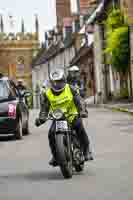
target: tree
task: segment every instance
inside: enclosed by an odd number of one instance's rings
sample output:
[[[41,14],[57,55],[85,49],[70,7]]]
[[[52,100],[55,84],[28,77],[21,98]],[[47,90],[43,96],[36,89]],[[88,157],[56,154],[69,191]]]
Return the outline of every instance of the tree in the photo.
[[[112,10],[111,10],[106,21],[106,27],[109,33],[116,29],[117,28],[122,26],[125,25],[124,19],[124,15],[122,13],[119,9],[114,9]]]
[[[112,64],[112,65],[116,71],[124,74],[128,71],[129,61],[129,53],[128,36],[128,27],[124,26],[126,27],[120,27],[114,30],[110,35],[107,40],[107,47],[105,52],[110,54],[110,56],[109,63]]]
[[[128,71],[129,61],[129,44],[128,27],[127,23],[124,22],[124,17],[120,10],[118,9],[114,9],[109,15],[106,21],[107,37],[107,46],[105,50],[105,53],[109,54],[110,60],[109,58],[109,63],[114,67],[116,71],[121,73],[125,73]]]
[[[115,9],[111,11],[106,21],[107,37],[107,46],[105,50],[105,53],[108,54],[109,59],[108,61],[117,72],[119,72],[120,76],[121,88],[125,88],[126,85],[127,87],[127,81],[125,81],[125,77],[126,77],[129,71],[129,41],[128,26],[126,22],[124,20],[124,16],[119,9]]]

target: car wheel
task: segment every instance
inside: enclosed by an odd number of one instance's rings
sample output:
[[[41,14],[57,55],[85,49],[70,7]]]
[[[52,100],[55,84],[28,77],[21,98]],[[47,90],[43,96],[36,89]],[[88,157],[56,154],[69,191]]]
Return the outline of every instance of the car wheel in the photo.
[[[22,120],[20,119],[18,120],[17,129],[15,133],[15,138],[20,140],[21,139],[23,138],[22,123]]]
[[[29,124],[27,120],[26,125],[26,126],[27,127],[23,128],[23,134],[25,135],[29,135],[30,133],[29,128]]]

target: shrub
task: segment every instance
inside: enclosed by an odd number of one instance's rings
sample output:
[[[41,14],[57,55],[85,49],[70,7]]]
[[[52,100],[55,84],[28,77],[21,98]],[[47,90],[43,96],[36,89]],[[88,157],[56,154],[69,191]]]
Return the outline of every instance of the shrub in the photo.
[[[128,26],[126,22],[124,22],[124,16],[119,9],[113,9],[109,14],[109,15],[106,21],[107,37],[107,46],[105,50],[105,53],[107,53],[109,58],[108,63],[112,65],[116,71],[120,73],[121,74],[119,75],[124,74],[128,71],[129,61],[129,39],[128,30]]]

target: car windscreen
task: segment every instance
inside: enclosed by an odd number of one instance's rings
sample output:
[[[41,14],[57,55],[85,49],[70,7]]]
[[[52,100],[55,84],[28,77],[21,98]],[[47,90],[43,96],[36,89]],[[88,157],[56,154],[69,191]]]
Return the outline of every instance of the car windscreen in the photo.
[[[0,80],[0,100],[8,99],[10,95],[10,91],[7,85],[7,82],[3,80]]]

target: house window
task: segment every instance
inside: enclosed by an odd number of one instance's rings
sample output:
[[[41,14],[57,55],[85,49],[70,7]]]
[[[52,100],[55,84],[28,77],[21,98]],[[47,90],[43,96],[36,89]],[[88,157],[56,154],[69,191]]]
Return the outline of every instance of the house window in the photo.
[[[20,75],[24,75],[24,69],[25,67],[24,62],[25,64],[24,59],[24,57],[23,56],[19,56],[17,59],[17,73]]]

